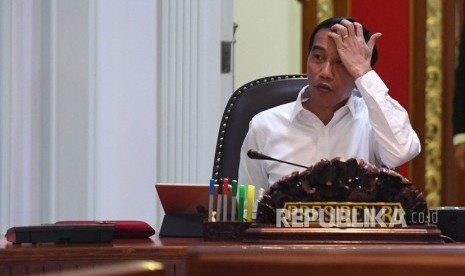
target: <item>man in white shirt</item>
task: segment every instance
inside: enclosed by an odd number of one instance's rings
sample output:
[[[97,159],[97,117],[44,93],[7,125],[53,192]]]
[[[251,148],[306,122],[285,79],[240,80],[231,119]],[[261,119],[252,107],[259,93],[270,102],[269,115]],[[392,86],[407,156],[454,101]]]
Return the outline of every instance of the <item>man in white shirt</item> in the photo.
[[[331,159],[337,157],[346,159],[356,157],[378,166],[397,167],[410,160],[420,153],[421,149],[419,138],[411,126],[407,111],[396,101],[388,95],[388,88],[372,68],[377,58],[376,41],[381,35],[380,33],[370,34],[361,24],[350,18],[331,18],[317,25],[310,38],[307,66],[308,85],[301,90],[296,101],[263,111],[255,116],[250,122],[249,129],[242,146],[239,169],[239,184],[253,184],[258,188],[268,188],[280,178],[300,169],[294,166],[274,161],[256,160],[247,157],[247,151],[251,149],[280,160],[310,166],[323,159]]]

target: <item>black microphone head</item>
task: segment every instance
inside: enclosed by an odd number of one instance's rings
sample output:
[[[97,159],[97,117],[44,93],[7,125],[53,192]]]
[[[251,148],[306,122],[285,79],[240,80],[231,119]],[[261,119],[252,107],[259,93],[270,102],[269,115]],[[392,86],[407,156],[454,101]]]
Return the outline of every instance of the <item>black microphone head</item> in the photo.
[[[254,159],[268,159],[268,157],[254,150],[248,150],[247,155],[249,158]]]

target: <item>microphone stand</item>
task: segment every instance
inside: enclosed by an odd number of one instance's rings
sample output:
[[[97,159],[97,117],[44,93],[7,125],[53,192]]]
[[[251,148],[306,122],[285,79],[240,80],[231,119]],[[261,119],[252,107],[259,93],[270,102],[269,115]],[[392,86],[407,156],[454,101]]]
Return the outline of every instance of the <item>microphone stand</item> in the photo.
[[[275,161],[288,164],[291,165],[303,168],[308,169],[308,167],[290,162],[277,159],[274,158],[263,154],[259,152],[253,150],[249,150],[247,153],[247,156],[252,159],[263,160],[268,160]]]

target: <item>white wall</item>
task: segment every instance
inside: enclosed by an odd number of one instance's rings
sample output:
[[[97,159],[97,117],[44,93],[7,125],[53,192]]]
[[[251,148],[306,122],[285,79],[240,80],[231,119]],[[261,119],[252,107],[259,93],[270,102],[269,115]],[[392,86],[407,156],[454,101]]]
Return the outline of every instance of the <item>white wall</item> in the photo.
[[[139,219],[154,223],[155,197],[154,184],[156,177],[157,116],[157,101],[156,86],[158,78],[157,70],[157,6],[155,1],[141,1],[113,0],[101,0],[96,3],[95,60],[96,75],[95,94],[95,190],[96,197],[95,206],[95,217],[99,219]]]
[[[14,223],[21,224],[39,221],[43,210],[49,207],[48,193],[40,185],[42,176],[41,155],[42,136],[40,136],[42,125],[41,102],[41,88],[44,84],[40,74],[42,62],[41,15],[40,5],[38,6],[33,3],[25,5],[24,1],[9,1],[1,0],[0,5],[0,59],[1,63],[0,76],[0,112],[1,122],[0,129],[1,133],[0,196],[0,224],[2,232]]]
[[[236,88],[250,81],[263,77],[280,74],[301,74],[301,4],[295,0],[234,0],[234,21],[238,26],[235,36],[236,40],[235,47],[235,71],[234,84]]]
[[[220,73],[220,41],[232,41],[233,8],[237,11],[235,20],[238,24],[235,65],[236,83],[246,82],[254,78],[276,73],[295,73],[299,71],[299,18],[294,1],[270,0],[251,1],[213,0],[0,0],[0,154],[0,233],[4,233],[9,227],[78,219],[137,219],[146,221],[158,229],[163,212],[156,198],[154,186],[156,182],[206,183],[211,176],[218,129],[224,107],[233,89],[233,75]],[[258,12],[265,6],[267,12]]]
[[[211,175],[216,137],[222,112],[228,96],[232,93],[232,74],[221,74],[219,66],[219,46],[221,40],[232,40],[232,0],[97,0],[0,0],[1,63],[0,80],[1,125],[0,232],[4,233],[8,227],[53,222],[59,220],[92,219],[120,219],[145,220],[158,229],[163,212],[157,201],[154,186],[156,182],[207,182]],[[181,41],[173,40],[172,27],[176,37],[193,37],[192,47],[184,47]],[[161,145],[161,138],[171,129],[176,141]],[[167,173],[160,170],[169,160],[175,169]],[[161,112],[163,98],[174,103]],[[192,16],[189,23],[182,12],[189,10]],[[173,85],[181,83],[188,76],[192,79],[181,87]],[[163,68],[163,57],[175,58],[175,62],[170,58]],[[198,29],[185,29],[186,24],[190,24]],[[190,124],[193,131],[185,131],[185,126]],[[172,13],[164,14],[164,9],[171,9]],[[172,123],[166,125],[165,117]],[[178,148],[192,149],[187,152]],[[168,151],[160,152],[161,147]]]

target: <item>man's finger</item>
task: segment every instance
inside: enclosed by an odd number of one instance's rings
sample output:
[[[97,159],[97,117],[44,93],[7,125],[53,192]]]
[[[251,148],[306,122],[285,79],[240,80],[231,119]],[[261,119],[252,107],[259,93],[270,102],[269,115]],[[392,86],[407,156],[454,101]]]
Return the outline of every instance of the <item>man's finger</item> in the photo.
[[[367,44],[368,47],[372,50],[374,47],[376,43],[376,42],[378,39],[382,34],[380,33],[376,33],[372,35],[369,40]]]

